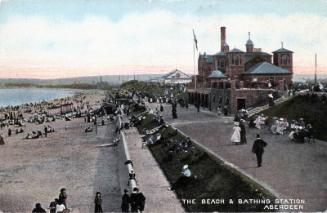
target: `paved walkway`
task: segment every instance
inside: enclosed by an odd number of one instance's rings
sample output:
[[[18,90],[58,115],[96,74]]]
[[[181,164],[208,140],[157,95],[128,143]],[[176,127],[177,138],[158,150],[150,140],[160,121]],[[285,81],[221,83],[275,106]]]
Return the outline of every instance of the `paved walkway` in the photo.
[[[141,148],[142,144],[142,140],[136,128],[132,128],[125,131],[126,141],[128,145],[129,152],[131,157],[136,174],[137,183],[140,189],[146,197],[145,212],[185,212],[181,204],[173,191],[169,191],[168,188],[170,187],[169,183],[160,168],[156,161],[153,157],[151,153],[147,148],[143,149]]]
[[[267,130],[247,129],[247,137],[248,143],[244,145],[232,145],[230,142],[230,137],[232,133],[233,118],[229,117],[220,117],[210,112],[203,112],[197,113],[195,108],[191,106],[189,109],[181,108],[177,108],[178,119],[173,120],[171,114],[171,105],[165,105],[163,114],[165,121],[170,123],[184,133],[190,136],[194,140],[204,145],[243,172],[251,176],[267,185],[278,193],[282,199],[298,198],[305,200],[304,211],[322,211],[327,209],[327,142],[317,142],[313,144],[301,144],[291,143],[288,139],[286,135],[282,136],[274,135]],[[252,145],[256,134],[260,134],[263,139],[268,142],[263,158],[263,167],[259,168],[256,167],[256,157],[251,151]],[[148,104],[154,110],[157,104]]]

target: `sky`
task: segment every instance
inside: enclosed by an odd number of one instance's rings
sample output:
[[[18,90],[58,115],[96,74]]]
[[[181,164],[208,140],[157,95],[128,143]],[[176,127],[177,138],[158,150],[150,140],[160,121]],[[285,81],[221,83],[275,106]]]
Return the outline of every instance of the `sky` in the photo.
[[[192,29],[194,29],[198,42],[199,51],[196,56],[201,53],[213,54],[220,51],[220,26],[226,26],[227,42],[231,49],[235,47],[244,51],[249,31],[255,47],[260,48],[266,52],[271,52],[280,48],[282,41],[285,49],[293,50],[294,72],[298,74],[312,74],[314,69],[314,53],[318,54],[318,74],[327,74],[327,17],[327,0],[173,0],[0,0],[0,78],[56,78],[80,76],[156,73],[166,73],[177,68],[187,73],[193,74],[193,36]]]

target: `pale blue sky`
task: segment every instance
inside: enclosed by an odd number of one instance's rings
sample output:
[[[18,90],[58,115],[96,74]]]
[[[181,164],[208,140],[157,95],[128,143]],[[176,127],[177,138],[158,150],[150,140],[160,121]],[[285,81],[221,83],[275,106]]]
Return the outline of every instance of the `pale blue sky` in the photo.
[[[320,69],[327,67],[327,63],[323,62],[323,58],[327,57],[326,29],[327,15],[327,0],[197,0],[77,0],[0,0],[0,76],[33,77],[53,77],[53,70],[60,70],[55,75],[66,76],[108,74],[134,72],[138,73],[151,72],[166,72],[174,68],[179,68],[187,72],[192,72],[192,28],[195,28],[201,52],[205,51],[210,54],[219,51],[219,27],[223,25],[227,26],[227,41],[231,47],[237,47],[244,50],[244,44],[247,38],[247,32],[251,31],[254,43],[268,52],[278,49],[282,39],[287,47],[295,52],[295,67],[301,72],[311,69],[313,54],[317,52],[321,62]],[[14,70],[8,73],[4,70]]]
[[[112,20],[117,20],[130,13],[142,13],[158,9],[167,10],[177,14],[190,14],[200,16],[206,16],[214,14],[255,14],[257,15],[270,13],[282,16],[290,15],[292,13],[300,13],[313,14],[323,16],[327,16],[327,1],[323,0],[235,0],[170,0],[172,1],[159,0],[74,0],[5,0],[1,8],[0,16],[2,21],[13,15],[20,15],[24,16],[39,15],[56,18],[61,18],[68,20],[78,21],[89,15],[93,15],[106,17]]]

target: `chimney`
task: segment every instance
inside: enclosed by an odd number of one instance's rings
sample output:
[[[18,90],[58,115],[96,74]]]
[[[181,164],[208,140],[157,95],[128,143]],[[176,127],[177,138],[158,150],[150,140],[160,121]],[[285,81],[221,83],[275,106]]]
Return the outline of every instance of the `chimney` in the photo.
[[[223,53],[224,49],[224,45],[226,42],[226,27],[222,27],[220,28],[221,32],[221,50]]]

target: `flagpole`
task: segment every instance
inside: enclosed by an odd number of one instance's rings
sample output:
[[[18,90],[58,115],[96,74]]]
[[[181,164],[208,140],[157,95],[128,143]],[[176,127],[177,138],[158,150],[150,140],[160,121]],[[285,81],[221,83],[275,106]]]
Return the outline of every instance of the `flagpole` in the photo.
[[[315,85],[317,85],[317,54],[315,54],[315,76],[314,77]]]
[[[194,89],[196,93],[197,87],[197,79],[196,72],[195,57],[195,44],[193,41],[193,55],[194,69],[194,74],[195,80]]]

